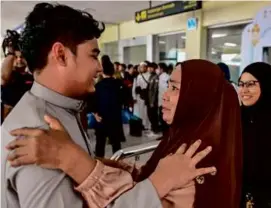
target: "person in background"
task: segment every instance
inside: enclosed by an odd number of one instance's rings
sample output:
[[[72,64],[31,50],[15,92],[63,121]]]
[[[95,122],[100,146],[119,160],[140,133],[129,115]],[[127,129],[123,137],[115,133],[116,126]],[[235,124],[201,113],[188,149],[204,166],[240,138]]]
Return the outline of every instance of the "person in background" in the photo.
[[[219,66],[223,73],[226,80],[230,82],[236,90],[237,92],[238,90],[238,88],[235,83],[231,80],[231,76],[229,66],[226,64],[222,62],[219,62],[217,65]]]
[[[126,65],[124,64],[120,64],[119,66],[119,70],[121,78],[124,79],[125,77],[126,69]]]
[[[112,146],[112,152],[114,153],[120,149],[121,149],[121,140],[125,141],[122,123],[122,113],[121,115],[122,107],[122,91],[121,86],[117,80],[113,78],[114,72],[114,66],[109,57],[105,55],[102,58],[103,78],[100,82],[95,85],[95,92],[96,112],[93,113],[96,114],[96,119],[98,123],[95,129],[96,137],[96,144],[95,153],[97,157],[104,157],[105,153],[106,139],[109,138],[110,143]]]
[[[121,77],[121,75],[119,70],[121,65],[119,62],[114,62],[114,78],[118,80],[119,80],[123,79]]]
[[[151,132],[146,136],[151,137],[158,137],[159,128],[158,117],[158,93],[159,81],[159,77],[156,73],[156,68],[157,70],[158,66],[156,63],[150,63],[149,67],[148,65],[148,70],[150,74],[148,89],[148,98],[147,107],[148,117],[151,123]]]
[[[115,72],[119,71],[119,69],[120,63],[118,62],[114,62],[114,70]]]
[[[242,104],[241,108],[242,118],[244,160],[243,177],[243,197],[242,208],[250,207],[257,208],[271,208],[271,171],[270,158],[271,136],[270,128],[271,112],[270,105],[271,107],[271,67],[268,63],[258,62],[257,63],[253,63],[246,67],[242,73],[238,83],[239,87],[239,94]]]
[[[123,81],[124,85],[124,106],[126,109],[133,108],[133,101],[132,92],[134,77],[134,72],[133,65],[128,65],[128,70],[129,71],[125,72],[125,77]]]
[[[167,67],[167,69],[168,67],[167,72],[170,76],[171,74],[174,69],[173,64],[169,64]]]
[[[157,70],[156,68],[156,73],[157,73],[159,77],[158,90],[158,98],[159,118],[160,128],[163,133],[167,128],[168,125],[167,125],[163,119],[162,106],[163,99],[163,95],[166,91],[168,87],[169,76],[167,72],[168,72],[167,69],[168,69],[165,63],[159,63],[158,66]],[[177,64],[176,67],[178,66]]]
[[[133,64],[128,64],[127,69],[128,72],[131,68],[132,70],[134,66]]]
[[[146,130],[150,129],[150,122],[147,115],[147,105],[146,105],[148,93],[147,89],[149,82],[148,82],[150,75],[150,74],[147,70],[148,64],[145,60],[145,62],[141,62],[139,66],[139,73],[135,80],[133,84],[133,89],[134,109],[134,115],[142,119],[143,127],[144,130]]]
[[[222,71],[226,80],[230,83],[231,83],[235,90],[236,90],[236,91],[238,95],[238,87],[232,80],[231,82],[231,77],[230,70],[228,65],[222,62],[221,62],[217,64]],[[241,106],[241,101],[239,97],[239,102]]]
[[[4,120],[26,92],[30,89],[33,83],[33,76],[28,70],[26,61],[23,56],[19,48],[19,41],[20,35],[16,31],[12,31],[8,30],[2,46],[4,51],[5,57],[1,67],[1,108],[2,106],[1,124]]]
[[[138,70],[139,66],[140,65],[135,65],[133,68],[134,72],[133,73],[133,77],[136,78],[138,76],[139,72]]]

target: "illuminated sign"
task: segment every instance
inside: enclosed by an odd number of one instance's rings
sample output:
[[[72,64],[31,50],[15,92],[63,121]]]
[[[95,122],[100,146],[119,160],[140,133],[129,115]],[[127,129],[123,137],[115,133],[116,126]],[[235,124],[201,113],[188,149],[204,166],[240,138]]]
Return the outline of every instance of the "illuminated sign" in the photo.
[[[187,21],[187,29],[189,30],[193,30],[197,29],[197,18],[193,17],[191,19],[190,17]]]
[[[174,2],[170,2],[157,6],[147,9],[142,10],[135,13],[135,20],[138,24],[139,23],[151,20],[168,16],[180,13],[192,11],[197,10],[202,8],[202,1],[172,1]]]

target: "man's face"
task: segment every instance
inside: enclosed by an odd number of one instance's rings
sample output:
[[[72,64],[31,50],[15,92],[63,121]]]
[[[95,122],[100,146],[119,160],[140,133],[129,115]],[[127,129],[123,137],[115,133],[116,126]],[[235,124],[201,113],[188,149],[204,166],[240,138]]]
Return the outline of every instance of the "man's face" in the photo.
[[[114,66],[115,72],[117,72],[119,68],[119,65],[115,63],[114,62]]]
[[[139,70],[141,73],[145,73],[147,70],[147,66],[143,64],[139,66]]]
[[[19,51],[15,51],[15,55],[14,66],[18,68],[21,68],[26,67],[26,62],[22,55],[23,54]]]
[[[155,72],[154,71],[154,68],[152,67],[148,67],[147,71],[151,73]]]
[[[100,52],[98,46],[97,40],[95,39],[85,41],[85,42],[77,46],[77,53],[75,56],[72,52],[68,53],[66,63],[67,61],[65,76],[66,80],[70,83],[67,83],[69,88],[75,96],[79,97],[83,97],[90,93],[95,91],[95,80],[99,72],[102,72],[102,67],[100,62],[98,58]]]

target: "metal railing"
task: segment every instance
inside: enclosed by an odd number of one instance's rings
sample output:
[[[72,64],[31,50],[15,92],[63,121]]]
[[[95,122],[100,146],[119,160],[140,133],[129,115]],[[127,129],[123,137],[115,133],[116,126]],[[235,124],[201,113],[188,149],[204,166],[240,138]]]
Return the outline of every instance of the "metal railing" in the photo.
[[[160,142],[161,141],[153,141],[151,142],[142,144],[130,147],[125,148],[118,151],[111,157],[111,160],[120,160],[128,158],[135,157],[135,160],[138,160],[140,156],[140,155],[152,152],[153,151],[154,151]]]

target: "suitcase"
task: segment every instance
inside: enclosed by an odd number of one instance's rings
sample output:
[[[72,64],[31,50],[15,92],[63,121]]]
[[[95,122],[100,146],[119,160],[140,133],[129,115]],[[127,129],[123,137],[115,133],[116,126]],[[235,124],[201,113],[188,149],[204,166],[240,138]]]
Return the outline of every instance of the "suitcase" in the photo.
[[[130,133],[130,135],[136,137],[140,137],[142,136],[142,132],[143,128],[141,127],[143,127],[142,123],[142,119],[139,118],[133,115],[133,117],[132,115],[129,121]]]

